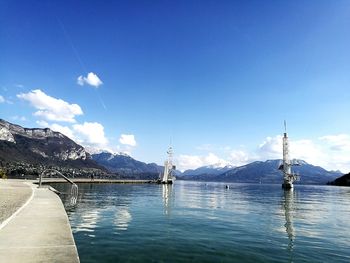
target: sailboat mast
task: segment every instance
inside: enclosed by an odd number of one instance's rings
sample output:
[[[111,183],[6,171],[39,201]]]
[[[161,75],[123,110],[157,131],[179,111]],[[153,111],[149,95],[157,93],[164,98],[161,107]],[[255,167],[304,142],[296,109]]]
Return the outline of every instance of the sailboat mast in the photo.
[[[164,163],[164,173],[162,182],[165,183],[169,183],[170,180],[171,182],[172,177],[171,173],[173,168],[173,150],[171,146],[170,146],[167,152],[168,156],[166,161]]]
[[[291,168],[292,164],[290,160],[289,153],[289,143],[286,126],[286,121],[284,121],[284,127],[285,129],[283,139],[283,177],[284,175],[282,187],[285,189],[289,189],[293,188],[293,183],[297,178],[297,176],[293,174]]]
[[[286,129],[286,121],[284,121],[285,133],[284,131],[283,142],[283,167],[284,177],[285,181],[287,179],[288,181],[288,174],[291,174],[291,164],[289,154],[289,141]]]

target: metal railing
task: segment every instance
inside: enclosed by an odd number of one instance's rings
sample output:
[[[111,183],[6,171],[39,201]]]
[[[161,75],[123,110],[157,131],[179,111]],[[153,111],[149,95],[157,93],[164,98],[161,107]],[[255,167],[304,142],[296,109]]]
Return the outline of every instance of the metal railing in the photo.
[[[57,170],[55,169],[46,169],[40,174],[39,181],[39,189],[42,185],[42,179],[45,174],[49,172],[54,172],[59,175],[68,182],[72,185],[70,195],[71,195],[70,200],[71,205],[75,205],[77,201],[78,193],[78,187],[74,182]]]
[[[61,176],[63,178],[68,182],[73,185],[77,185],[67,177],[57,170],[55,169],[46,169],[40,174],[39,181],[39,187],[41,187],[42,183],[42,178],[45,173],[50,172],[48,171],[54,172]]]

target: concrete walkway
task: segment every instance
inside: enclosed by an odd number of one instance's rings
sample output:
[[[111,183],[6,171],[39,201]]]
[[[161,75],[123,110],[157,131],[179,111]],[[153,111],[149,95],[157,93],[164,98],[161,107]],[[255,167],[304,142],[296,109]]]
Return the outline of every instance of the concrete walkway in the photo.
[[[16,263],[39,262],[70,262],[74,263],[79,262],[79,258],[66,212],[60,199],[55,193],[46,188],[39,188],[31,183],[27,183],[11,180],[11,183],[21,185],[26,184],[33,192],[32,198],[27,201],[18,213],[8,219],[7,224],[0,229],[0,262]]]
[[[32,194],[32,188],[27,184],[19,183],[19,181],[7,180],[0,180],[0,224],[3,222],[19,209],[29,198]]]

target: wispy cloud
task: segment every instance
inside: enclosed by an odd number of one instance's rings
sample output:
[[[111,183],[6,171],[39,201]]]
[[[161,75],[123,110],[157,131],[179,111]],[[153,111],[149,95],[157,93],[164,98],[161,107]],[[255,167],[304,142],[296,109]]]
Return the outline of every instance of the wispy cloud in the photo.
[[[9,98],[5,98],[4,96],[0,95],[0,103],[14,104],[13,103],[10,99],[11,99],[11,96],[9,100]]]
[[[94,87],[97,88],[104,83],[101,80],[95,73],[91,72],[85,77],[83,76],[82,75],[77,78],[77,84],[82,86],[86,84]]]
[[[33,90],[27,93],[21,93],[17,95],[18,98],[29,102],[34,108],[39,109],[33,115],[44,119],[50,121],[54,121],[74,123],[76,122],[75,117],[83,114],[81,107],[77,104],[71,104],[61,99],[59,99],[49,96],[39,89]]]
[[[331,150],[335,151],[339,151],[350,150],[350,136],[347,134],[339,134],[337,135],[329,135],[320,137],[319,139],[327,143]]]
[[[14,115],[16,116],[12,116],[11,119],[17,121],[27,121],[26,117],[24,116],[20,116]]]

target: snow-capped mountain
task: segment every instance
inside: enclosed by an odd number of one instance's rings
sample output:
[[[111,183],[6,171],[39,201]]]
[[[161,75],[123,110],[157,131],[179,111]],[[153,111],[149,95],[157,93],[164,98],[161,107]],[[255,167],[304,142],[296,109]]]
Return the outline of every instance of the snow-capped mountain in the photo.
[[[124,153],[112,153],[104,151],[97,154],[92,154],[93,160],[107,169],[112,172],[116,172],[120,174],[128,175],[132,176],[145,175],[147,174],[154,179],[158,178],[159,173],[163,171],[163,167],[158,165],[154,163],[149,163],[149,164],[136,160],[130,156]]]
[[[232,182],[253,183],[281,183],[283,177],[281,171],[277,170],[282,160],[269,160],[265,161],[256,161],[243,166],[236,167],[223,172],[215,169],[210,173],[209,169],[202,167],[195,170],[187,171],[184,172],[181,178],[187,180],[199,180]],[[312,165],[302,160],[293,160],[294,163],[299,165],[293,167],[293,171],[300,175],[300,182],[295,182],[302,184],[325,184],[328,182],[333,180],[341,175],[341,172],[327,171],[321,167]]]
[[[215,165],[210,165],[197,168],[198,169],[193,169],[187,170],[182,173],[182,176],[189,176],[208,175],[216,175],[221,174],[234,168],[235,168],[234,166],[230,165],[223,166],[223,167],[217,164],[213,164]]]
[[[67,164],[79,167],[89,167],[102,168],[92,161],[90,156],[83,147],[59,132],[55,132],[48,128],[43,129],[39,128],[25,128],[8,122],[4,120],[0,119],[0,161],[9,163],[18,162],[28,163],[42,165],[50,164],[55,165],[59,163],[62,167]]]

